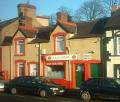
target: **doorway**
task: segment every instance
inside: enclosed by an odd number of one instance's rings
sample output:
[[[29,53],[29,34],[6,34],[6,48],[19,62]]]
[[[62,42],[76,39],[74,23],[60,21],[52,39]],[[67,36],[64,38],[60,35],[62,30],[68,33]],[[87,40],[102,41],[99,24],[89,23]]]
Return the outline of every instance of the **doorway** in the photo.
[[[76,67],[76,87],[80,87],[80,85],[84,80],[84,65],[82,64],[77,64]]]
[[[102,76],[102,72],[101,65],[99,64],[91,64],[91,78],[100,77]]]

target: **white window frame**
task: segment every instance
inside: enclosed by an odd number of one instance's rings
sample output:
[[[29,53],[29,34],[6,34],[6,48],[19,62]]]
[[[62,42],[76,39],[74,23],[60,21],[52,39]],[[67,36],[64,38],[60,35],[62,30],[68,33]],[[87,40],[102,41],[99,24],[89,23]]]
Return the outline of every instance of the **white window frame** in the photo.
[[[120,37],[117,37],[117,55],[120,55]]]
[[[25,51],[25,46],[24,48],[25,44],[25,43],[23,39],[19,40],[17,40],[17,46],[16,44],[17,48],[17,49],[16,53],[17,51],[17,55],[24,55]],[[20,46],[21,48],[21,43],[23,47],[23,51],[21,53]]]
[[[56,36],[56,52],[64,52],[65,50],[64,45],[65,47],[65,40],[64,35],[58,35],[60,36]],[[61,42],[58,43],[58,40],[63,40],[63,42],[61,43],[64,43],[62,47],[61,46],[62,44],[60,44]],[[64,39],[59,39],[57,38],[61,38],[60,37]]]

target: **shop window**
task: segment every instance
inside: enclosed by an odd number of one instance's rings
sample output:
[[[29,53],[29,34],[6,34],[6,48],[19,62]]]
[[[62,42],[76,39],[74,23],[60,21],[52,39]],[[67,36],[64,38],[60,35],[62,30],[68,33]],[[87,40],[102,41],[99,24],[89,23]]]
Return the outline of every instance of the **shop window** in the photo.
[[[62,79],[64,78],[64,66],[62,65],[59,65],[55,66],[47,66],[46,71],[46,76],[50,78],[54,78],[55,80],[55,78]]]
[[[61,36],[57,36],[56,39],[56,52],[64,52],[65,48],[65,41],[64,36],[60,35]]]
[[[24,39],[18,39],[20,40],[16,40],[16,55],[24,55],[25,53],[25,44]]]

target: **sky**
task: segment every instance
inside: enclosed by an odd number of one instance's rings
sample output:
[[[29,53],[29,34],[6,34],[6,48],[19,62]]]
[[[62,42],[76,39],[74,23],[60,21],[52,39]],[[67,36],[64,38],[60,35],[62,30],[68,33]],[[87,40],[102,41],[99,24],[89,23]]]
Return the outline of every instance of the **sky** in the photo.
[[[58,10],[58,8],[61,8],[59,7],[64,6],[72,10],[73,11],[77,10],[84,1],[85,1],[87,0],[0,0],[0,20],[2,20],[2,21],[17,17],[18,16],[17,12],[18,14],[17,9],[17,5],[23,3],[27,3],[29,1],[29,3],[35,6],[36,6],[37,17],[38,16],[49,16],[53,14],[56,14]]]

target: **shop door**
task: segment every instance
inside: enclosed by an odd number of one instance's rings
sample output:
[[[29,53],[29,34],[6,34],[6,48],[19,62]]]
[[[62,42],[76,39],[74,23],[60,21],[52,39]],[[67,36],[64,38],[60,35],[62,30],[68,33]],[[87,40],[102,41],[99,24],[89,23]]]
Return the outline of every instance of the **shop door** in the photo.
[[[97,77],[101,77],[101,73],[102,69],[100,68],[100,64],[91,64],[91,77],[93,78]]]
[[[76,87],[78,87],[79,88],[81,83],[84,81],[84,65],[82,64],[78,64],[80,65],[76,65]]]

